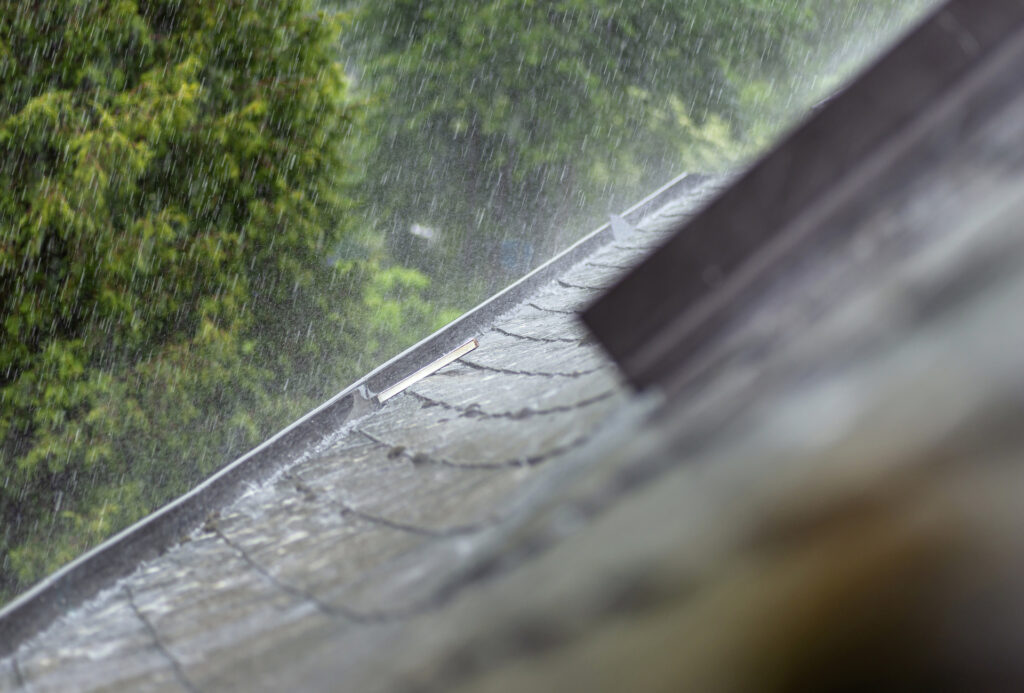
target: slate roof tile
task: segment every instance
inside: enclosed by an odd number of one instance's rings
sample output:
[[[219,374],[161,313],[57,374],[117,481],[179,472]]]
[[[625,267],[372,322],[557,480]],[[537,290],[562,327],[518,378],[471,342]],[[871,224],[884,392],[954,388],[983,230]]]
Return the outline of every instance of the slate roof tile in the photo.
[[[260,685],[270,688],[283,674],[266,669],[280,643],[329,641],[368,657],[367,644],[377,637],[394,639],[409,620],[454,597],[453,586],[493,569],[466,558],[483,554],[500,563],[496,540],[536,488],[585,445],[630,399],[622,380],[576,321],[576,311],[641,255],[642,250],[604,246],[498,318],[479,337],[479,349],[349,424],[348,431],[320,453],[298,460],[270,482],[250,488],[241,498],[212,516],[190,536],[53,625],[1,663],[0,676],[14,676],[14,662],[36,691],[73,684],[80,690],[127,685],[141,689],[196,690],[241,684],[231,666],[258,664]],[[659,233],[647,231],[639,247]]]

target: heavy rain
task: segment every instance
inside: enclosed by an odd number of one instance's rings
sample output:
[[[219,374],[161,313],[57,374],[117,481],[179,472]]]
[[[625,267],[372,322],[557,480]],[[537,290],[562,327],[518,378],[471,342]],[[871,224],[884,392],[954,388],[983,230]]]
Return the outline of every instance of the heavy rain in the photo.
[[[572,0],[460,2],[455,0],[239,0],[42,0],[3,3],[0,14],[0,603],[182,493],[367,372],[548,259],[638,199],[682,172],[729,174],[740,170],[930,7],[926,0]]]

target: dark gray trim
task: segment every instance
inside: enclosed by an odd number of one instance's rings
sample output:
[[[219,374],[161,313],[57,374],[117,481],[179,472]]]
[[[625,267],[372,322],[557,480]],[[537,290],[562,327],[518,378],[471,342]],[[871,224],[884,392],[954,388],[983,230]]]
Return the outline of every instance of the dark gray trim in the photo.
[[[211,511],[224,507],[239,497],[248,484],[260,483],[345,428],[346,422],[374,408],[374,395],[487,329],[497,316],[513,308],[533,292],[614,239],[609,225],[604,225],[512,285],[431,336],[403,352],[237,460],[188,493],[65,566],[0,610],[0,658],[14,652],[21,642],[45,628],[52,620],[96,594],[100,589],[131,573],[140,562],[155,557],[200,525]],[[684,174],[629,209],[622,216],[633,224],[650,211],[678,197],[704,180],[701,176]]]
[[[1024,66],[1024,0],[952,0],[939,9],[862,76],[826,104],[660,248],[583,313],[583,319],[639,389],[656,384],[670,390],[684,377],[688,361],[730,320],[798,261],[826,248],[850,228],[840,221],[853,210],[870,206],[873,199],[912,174],[908,162],[919,163],[941,155],[949,138],[956,138],[994,108],[1022,90],[1019,75]]]

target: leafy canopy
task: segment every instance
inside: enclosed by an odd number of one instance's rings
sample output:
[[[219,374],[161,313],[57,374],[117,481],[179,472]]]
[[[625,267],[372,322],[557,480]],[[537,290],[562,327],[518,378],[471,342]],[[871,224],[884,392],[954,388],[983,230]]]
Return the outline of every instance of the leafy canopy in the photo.
[[[411,315],[395,296],[422,286],[423,277],[381,268],[376,259],[327,261],[340,242],[351,235],[353,128],[359,118],[335,53],[343,16],[315,13],[307,0],[39,0],[0,5],[0,527],[0,593],[15,591],[187,488],[361,372],[409,330],[424,331],[435,318],[416,305]],[[407,320],[375,320],[383,305]]]
[[[344,47],[362,88],[371,94],[377,141],[365,180],[366,194],[399,256],[413,262],[421,249],[407,244],[413,223],[443,230],[448,248],[431,262],[463,268],[484,267],[486,291],[512,277],[497,271],[503,242],[513,239],[533,246],[535,262],[550,256],[601,220],[682,171],[714,171],[729,168],[801,111],[810,95],[793,99],[794,75],[814,72],[866,30],[893,24],[898,12],[923,3],[891,0],[491,0],[476,2],[439,0],[392,0],[388,2],[349,2],[357,17]]]

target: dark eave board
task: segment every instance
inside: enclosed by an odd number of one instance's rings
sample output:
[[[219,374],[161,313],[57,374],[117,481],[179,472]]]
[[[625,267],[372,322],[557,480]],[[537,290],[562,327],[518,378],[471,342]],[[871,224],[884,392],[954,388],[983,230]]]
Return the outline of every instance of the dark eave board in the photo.
[[[953,0],[940,8],[888,54],[771,151],[702,212],[584,313],[585,320],[634,385],[642,389],[655,384],[672,391],[685,379],[688,366],[711,337],[775,282],[784,281],[791,268],[850,236],[856,226],[849,221],[887,191],[913,179],[953,142],[981,126],[987,115],[1021,92],[1020,76],[1024,46],[1024,4],[1018,0]]]

